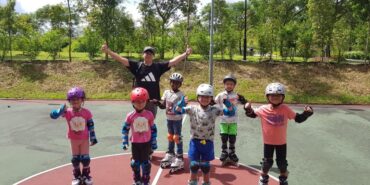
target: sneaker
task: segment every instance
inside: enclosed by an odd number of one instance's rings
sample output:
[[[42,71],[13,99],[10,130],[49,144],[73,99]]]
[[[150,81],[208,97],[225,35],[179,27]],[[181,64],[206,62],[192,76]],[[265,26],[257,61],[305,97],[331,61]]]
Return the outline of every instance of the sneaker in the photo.
[[[76,178],[74,180],[73,178],[71,185],[79,185],[81,181],[79,180],[81,179]]]

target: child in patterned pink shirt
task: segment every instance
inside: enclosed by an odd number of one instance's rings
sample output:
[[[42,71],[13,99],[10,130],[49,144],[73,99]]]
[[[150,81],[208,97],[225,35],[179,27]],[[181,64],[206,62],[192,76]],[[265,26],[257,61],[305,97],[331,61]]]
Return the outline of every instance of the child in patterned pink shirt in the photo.
[[[148,185],[150,178],[151,164],[149,158],[150,158],[151,150],[157,147],[156,140],[157,130],[154,123],[154,115],[149,111],[145,109],[146,104],[149,99],[149,95],[147,90],[143,88],[139,87],[132,90],[131,95],[131,101],[133,106],[135,110],[127,114],[122,130],[122,146],[124,150],[126,150],[130,141],[132,145],[131,148],[132,153],[131,166],[133,173],[134,185]],[[131,129],[131,136],[129,140],[129,132]],[[142,176],[140,171],[140,167],[142,170]]]
[[[296,113],[285,104],[282,103],[285,97],[285,89],[283,85],[279,83],[271,83],[266,87],[265,94],[269,104],[260,107],[256,109],[252,109],[250,103],[245,104],[246,115],[253,118],[260,117],[262,129],[264,146],[264,157],[261,162],[262,168],[262,173],[259,182],[260,185],[267,185],[269,177],[268,173],[273,164],[273,153],[276,149],[276,162],[280,172],[279,180],[281,185],[288,185],[287,177],[288,173],[287,168],[288,164],[286,159],[287,147],[286,141],[288,120],[294,119],[298,124],[304,121],[313,114],[313,109],[309,106],[305,106],[303,114]]]
[[[67,136],[70,140],[72,153],[72,159],[71,161],[74,169],[73,170],[74,179],[72,181],[72,185],[77,185],[81,183],[88,185],[92,185],[92,179],[90,175],[90,165],[89,146],[95,145],[97,142],[94,129],[94,124],[91,112],[87,109],[82,107],[86,97],[83,89],[78,87],[73,87],[68,91],[67,95],[67,99],[72,107],[67,109],[65,104],[61,106],[59,110],[53,110],[50,114],[51,119],[56,119],[60,116],[64,116],[67,121],[68,125],[68,131]],[[83,168],[81,173],[80,167],[80,163],[82,163]]]

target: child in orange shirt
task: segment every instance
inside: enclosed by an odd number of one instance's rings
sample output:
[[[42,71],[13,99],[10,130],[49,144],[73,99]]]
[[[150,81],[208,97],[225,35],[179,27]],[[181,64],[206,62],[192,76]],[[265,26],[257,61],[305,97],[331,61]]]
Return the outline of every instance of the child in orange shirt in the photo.
[[[264,157],[261,163],[262,173],[259,181],[259,185],[267,185],[269,177],[268,173],[273,164],[273,154],[276,149],[276,162],[280,172],[279,180],[281,185],[288,185],[287,176],[288,178],[288,173],[287,168],[288,164],[286,159],[287,147],[286,141],[288,120],[294,119],[298,124],[304,121],[313,114],[313,109],[309,106],[305,106],[303,114],[296,113],[283,102],[285,95],[285,89],[283,85],[279,83],[271,83],[266,87],[265,94],[269,104],[262,106],[256,109],[252,109],[250,103],[246,103],[244,108],[248,117],[254,118],[258,116],[261,120],[262,131],[263,135],[264,149]]]

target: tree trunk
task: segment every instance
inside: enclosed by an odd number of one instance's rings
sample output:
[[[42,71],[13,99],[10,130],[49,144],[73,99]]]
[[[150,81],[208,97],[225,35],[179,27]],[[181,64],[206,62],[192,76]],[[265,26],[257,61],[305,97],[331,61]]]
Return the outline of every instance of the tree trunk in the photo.
[[[10,61],[12,61],[12,37],[10,29],[8,32],[9,38],[9,47],[10,57]]]
[[[71,52],[72,36],[72,26],[71,17],[71,13],[70,0],[67,0],[69,15],[69,61],[70,63],[72,59]]]
[[[163,59],[164,59],[164,55],[165,51],[163,50],[165,50],[164,43],[164,38],[165,26],[166,25],[162,24],[161,35],[161,45],[160,58]]]
[[[369,52],[368,49],[369,51],[369,45],[368,47],[369,43],[370,27],[370,18],[369,16],[368,25],[368,32],[366,40],[365,53],[365,63],[367,63],[369,55],[368,56]]]
[[[105,42],[108,47],[109,47],[108,38],[105,38]],[[105,53],[105,61],[108,61],[108,55],[109,54]]]

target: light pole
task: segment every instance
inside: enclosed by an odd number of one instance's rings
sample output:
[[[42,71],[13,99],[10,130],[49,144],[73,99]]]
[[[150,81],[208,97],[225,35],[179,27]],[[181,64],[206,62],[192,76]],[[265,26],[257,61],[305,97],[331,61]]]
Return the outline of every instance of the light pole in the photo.
[[[213,15],[214,9],[213,11],[214,7],[214,0],[212,0],[211,3],[211,8],[210,25],[210,42],[209,59],[209,84],[212,85],[213,85]]]

